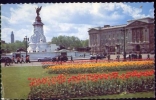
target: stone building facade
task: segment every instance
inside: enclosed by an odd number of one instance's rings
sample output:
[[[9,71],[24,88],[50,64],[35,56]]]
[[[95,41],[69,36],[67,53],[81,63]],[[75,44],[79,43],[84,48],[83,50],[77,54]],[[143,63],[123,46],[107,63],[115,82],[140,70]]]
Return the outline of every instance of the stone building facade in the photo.
[[[91,47],[91,54],[97,54],[112,53],[114,54],[119,53],[123,53],[125,48],[126,53],[135,52],[149,52],[155,49],[155,42],[154,31],[155,33],[154,24],[154,18],[147,17],[145,18],[137,19],[135,20],[131,20],[127,21],[127,24],[114,26],[106,25],[103,26],[105,27],[100,27],[90,28],[88,32],[89,34],[89,47]]]

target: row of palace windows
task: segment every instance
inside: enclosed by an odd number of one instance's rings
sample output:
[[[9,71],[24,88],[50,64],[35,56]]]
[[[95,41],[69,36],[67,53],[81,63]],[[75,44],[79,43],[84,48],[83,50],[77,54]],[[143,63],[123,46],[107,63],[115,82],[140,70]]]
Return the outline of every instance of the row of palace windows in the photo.
[[[124,36],[122,32],[121,34],[117,33],[118,34],[113,33],[108,35],[108,33],[104,33],[104,35],[103,33],[101,37],[104,38],[118,38],[118,39]],[[98,38],[97,37],[98,34],[95,34],[91,36],[91,40],[92,38],[93,40]],[[126,38],[127,37],[127,33],[125,33]]]

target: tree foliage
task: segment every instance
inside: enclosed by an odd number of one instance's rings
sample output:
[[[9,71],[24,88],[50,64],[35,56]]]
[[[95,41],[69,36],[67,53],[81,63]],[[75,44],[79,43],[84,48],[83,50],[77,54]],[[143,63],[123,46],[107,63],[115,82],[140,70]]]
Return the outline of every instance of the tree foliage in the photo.
[[[51,40],[51,43],[58,45],[64,46],[66,48],[72,48],[70,49],[81,47],[87,47],[88,45],[88,39],[86,40],[81,40],[77,37],[73,36],[63,36],[61,35],[57,37],[53,37]]]
[[[9,43],[1,44],[1,49],[4,50],[5,54],[7,51],[7,53],[12,52],[16,52],[17,49],[22,48],[26,50],[26,42],[24,41],[20,42],[22,41],[17,40],[13,43]]]
[[[88,47],[88,39],[86,40],[81,40],[77,37],[73,36],[63,36],[61,35],[57,37],[54,37],[50,40],[52,41],[47,44],[51,44],[52,43],[57,45],[60,46],[60,45],[66,47],[64,48],[69,48],[71,49],[76,48],[74,49],[81,47]],[[9,43],[1,44],[1,50],[5,52],[5,53],[8,52],[8,53],[10,52],[14,52],[18,51],[16,50],[22,48],[25,50],[26,50],[26,43],[25,41],[21,41],[17,40],[13,43]]]

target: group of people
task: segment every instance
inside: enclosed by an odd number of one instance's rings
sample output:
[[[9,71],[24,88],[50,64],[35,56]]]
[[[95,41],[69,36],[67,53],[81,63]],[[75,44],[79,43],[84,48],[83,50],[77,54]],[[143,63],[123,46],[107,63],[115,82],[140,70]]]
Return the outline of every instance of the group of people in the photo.
[[[12,57],[12,59],[8,57],[6,57],[4,65],[7,66],[9,66],[12,62],[12,64],[15,63],[15,64],[22,63],[28,63],[29,62],[30,64],[30,60],[28,54],[25,59],[25,61],[23,56],[23,54],[20,58],[19,56],[15,58],[15,56]]]
[[[15,64],[22,63],[23,62],[24,63],[28,63],[29,62],[30,64],[30,60],[28,54],[26,57],[24,62],[24,60],[23,54],[22,57],[18,57],[20,56],[16,57],[16,60],[14,56],[12,58],[12,63],[17,63]]]
[[[131,61],[132,60],[136,59],[141,60],[142,58],[142,54],[140,53],[136,54],[138,53],[133,54],[135,53],[129,53],[128,58],[125,54],[126,59]],[[120,62],[120,55],[118,54],[116,58],[118,62],[119,60]],[[147,59],[150,59],[150,55],[148,53],[147,55]],[[124,54],[123,57],[124,59]]]
[[[62,64],[62,56],[58,56],[57,58],[56,56],[56,64]]]

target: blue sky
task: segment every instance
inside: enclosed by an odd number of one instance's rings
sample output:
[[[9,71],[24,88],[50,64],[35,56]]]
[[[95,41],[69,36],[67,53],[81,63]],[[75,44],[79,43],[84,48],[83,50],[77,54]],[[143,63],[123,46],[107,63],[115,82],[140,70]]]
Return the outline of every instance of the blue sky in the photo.
[[[79,39],[84,40],[89,38],[88,31],[89,28],[96,27],[107,25],[111,25],[111,26],[115,25],[126,24],[128,20],[139,19],[139,18],[150,17],[154,18],[154,3],[152,2],[141,2],[139,3],[54,3],[24,4],[1,4],[1,39],[7,41],[5,42],[10,43],[10,36],[12,31],[14,32],[15,40],[19,40],[22,41],[25,36],[31,37],[32,34],[33,36],[33,27],[32,25],[35,20],[36,14],[35,8],[39,7],[37,6],[42,6],[42,8],[40,12],[40,16],[44,24],[43,28],[44,30],[44,34],[47,40],[47,42],[51,41],[52,37],[55,37],[60,35],[73,36],[79,37]]]

